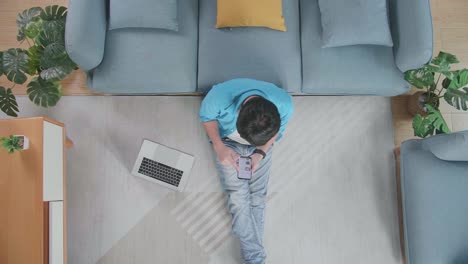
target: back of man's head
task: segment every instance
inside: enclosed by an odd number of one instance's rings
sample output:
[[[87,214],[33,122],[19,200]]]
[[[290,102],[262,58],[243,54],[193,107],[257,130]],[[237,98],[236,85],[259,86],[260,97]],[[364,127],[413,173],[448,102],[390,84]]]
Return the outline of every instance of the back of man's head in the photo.
[[[246,140],[251,144],[255,146],[261,146],[265,144],[278,133],[281,125],[281,119],[277,107],[271,102],[261,97],[255,97],[248,100],[246,103],[241,106],[238,117],[236,126],[240,136]]]

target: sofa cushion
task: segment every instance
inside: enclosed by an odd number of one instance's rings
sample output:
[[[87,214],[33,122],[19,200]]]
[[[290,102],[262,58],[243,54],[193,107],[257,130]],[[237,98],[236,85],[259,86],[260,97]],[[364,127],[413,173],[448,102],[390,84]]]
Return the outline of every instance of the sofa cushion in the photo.
[[[109,15],[109,29],[130,28],[155,28],[172,30],[177,31],[178,29],[177,14],[177,0],[131,0],[133,1],[125,0],[110,0]]]
[[[406,263],[413,264],[468,263],[467,249],[468,245],[468,179],[467,175],[468,167],[468,162],[451,162],[440,160],[429,151],[424,149],[422,145],[423,140],[410,140],[404,142],[401,147],[401,184],[403,215],[403,225],[404,231]]]
[[[319,4],[321,16],[322,31],[322,41],[323,47],[335,47],[351,45],[365,44],[374,45],[393,46],[388,17],[387,0],[319,0]]]
[[[288,31],[284,32],[263,28],[239,28],[215,29],[217,4],[217,0],[200,0],[199,35],[198,83],[200,92],[205,92],[215,84],[236,78],[250,78],[270,82],[291,92],[299,92],[301,85],[301,58],[299,24],[299,9],[298,0],[291,0],[283,1],[283,13]]]
[[[442,160],[451,161],[468,161],[468,131],[464,131],[455,133],[447,134],[442,134],[433,136],[424,140],[423,146],[427,149],[431,151],[436,157]],[[467,174],[468,177],[468,171]]]
[[[301,29],[303,76],[303,92],[311,94],[326,94],[330,95],[341,94],[381,95],[390,96],[404,93],[409,90],[409,84],[404,80],[403,75],[395,65],[392,48],[388,47],[371,45],[365,45],[329,48],[322,48],[320,14],[317,0],[301,0]]]
[[[121,94],[182,93],[196,91],[197,58],[198,0],[185,0],[179,2],[179,32],[163,30],[147,29],[126,29],[112,30],[107,32],[105,51],[102,63],[90,74],[92,77],[90,83],[94,90],[106,93]]]
[[[286,31],[284,19],[282,13],[282,0],[259,0],[255,1],[247,0],[217,0],[217,21],[216,28],[233,27],[266,27],[277,30]]]

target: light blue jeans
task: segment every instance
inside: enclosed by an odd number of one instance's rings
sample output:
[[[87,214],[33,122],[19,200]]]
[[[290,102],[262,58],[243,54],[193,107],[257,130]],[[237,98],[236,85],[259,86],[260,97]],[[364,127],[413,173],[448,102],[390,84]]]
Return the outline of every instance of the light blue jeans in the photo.
[[[221,164],[216,157],[216,161],[218,172],[224,189],[228,198],[228,207],[232,217],[232,225],[233,233],[238,237],[240,241],[243,260],[245,264],[261,264],[265,263],[266,254],[263,245],[264,217],[267,189],[271,166],[272,146],[266,156],[261,162],[250,180],[246,180],[238,179],[237,172],[233,166],[226,166]],[[223,139],[223,143],[241,156],[250,156],[256,147],[241,144],[228,139]]]

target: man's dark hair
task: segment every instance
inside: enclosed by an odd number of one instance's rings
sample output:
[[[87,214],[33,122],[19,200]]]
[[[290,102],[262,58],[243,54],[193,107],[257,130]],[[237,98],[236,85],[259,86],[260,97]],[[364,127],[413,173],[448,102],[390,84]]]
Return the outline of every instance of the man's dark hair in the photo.
[[[239,135],[251,144],[255,146],[261,146],[266,144],[280,129],[281,121],[277,107],[271,102],[261,97],[254,97],[241,106],[236,124]]]

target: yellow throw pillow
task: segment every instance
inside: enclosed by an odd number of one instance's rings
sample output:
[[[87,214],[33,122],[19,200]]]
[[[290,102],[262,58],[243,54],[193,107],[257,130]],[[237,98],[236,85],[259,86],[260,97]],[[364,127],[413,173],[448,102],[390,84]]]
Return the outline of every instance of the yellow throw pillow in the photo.
[[[265,27],[286,32],[286,28],[282,10],[282,0],[217,0],[217,28],[232,27]]]

